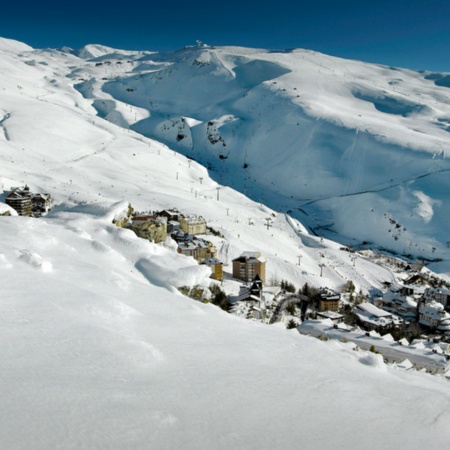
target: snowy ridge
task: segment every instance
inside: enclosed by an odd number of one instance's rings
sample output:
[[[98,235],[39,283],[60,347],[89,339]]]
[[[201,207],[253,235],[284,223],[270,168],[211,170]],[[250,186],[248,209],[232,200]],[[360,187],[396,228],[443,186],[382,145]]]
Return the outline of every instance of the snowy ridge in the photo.
[[[31,51],[34,49],[24,43],[14,40],[0,37],[0,51],[5,52],[9,52],[16,53],[22,51]]]
[[[50,192],[57,206],[44,218],[0,217],[1,330],[0,384],[2,392],[0,440],[7,449],[92,448],[174,449],[285,448],[333,448],[444,447],[449,440],[448,381],[421,373],[408,373],[385,366],[378,356],[355,351],[350,344],[317,341],[280,328],[246,321],[180,295],[177,286],[209,285],[209,270],[166,247],[150,243],[111,223],[131,205],[139,211],[176,207],[183,212],[202,215],[225,238],[210,236],[229,273],[231,260],[244,251],[260,251],[267,260],[268,278],[283,278],[300,286],[304,283],[338,289],[350,279],[364,291],[379,288],[385,281],[395,281],[395,274],[359,253],[355,262],[339,244],[308,232],[308,224],[265,204],[280,199],[263,190],[257,202],[217,181],[219,172],[213,172],[162,143],[133,131],[153,117],[155,129],[168,119],[162,111],[177,104],[169,95],[171,84],[180,81],[170,55],[145,56],[145,73],[133,72],[144,63],[140,54],[123,59],[87,62],[70,53],[50,49],[0,54],[0,128],[2,202],[11,187],[28,184],[33,192]],[[232,162],[237,146],[218,160],[216,146],[227,149],[239,126],[245,138],[257,139],[246,126],[252,115],[231,114],[226,103],[234,101],[230,92],[218,86],[224,107],[209,126],[211,109],[202,115],[194,92],[176,116],[191,132],[193,146],[188,150],[200,159],[204,150],[195,144],[202,137],[217,164]],[[188,70],[210,70],[200,81],[225,80],[241,93],[244,105],[254,89],[265,91],[268,109],[270,85],[261,80],[267,69],[278,80],[291,73],[272,60],[261,64],[246,60],[253,51],[244,49],[238,59],[206,52],[195,66],[191,58]],[[430,225],[436,218],[437,197],[415,186],[414,194],[418,212]],[[237,166],[224,164],[220,176],[238,185]],[[127,90],[148,87],[153,107],[149,109],[149,99]],[[161,83],[167,97],[156,98],[154,86]],[[242,161],[257,166],[249,157],[257,148],[250,146]],[[174,148],[183,149],[180,142],[175,134]],[[159,79],[156,71],[163,71],[165,81]],[[128,79],[109,80],[119,74]],[[0,212],[10,208],[0,203]]]
[[[81,58],[87,60],[94,59],[99,59],[108,55],[113,55],[116,57],[119,55],[130,55],[136,52],[127,51],[115,49],[113,48],[98,44],[90,44],[78,49],[74,50],[72,53]]]

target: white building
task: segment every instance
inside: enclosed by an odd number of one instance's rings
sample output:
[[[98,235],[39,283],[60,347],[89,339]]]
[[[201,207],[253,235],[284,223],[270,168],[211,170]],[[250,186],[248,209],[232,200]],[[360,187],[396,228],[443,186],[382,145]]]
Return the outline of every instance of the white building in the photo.
[[[428,327],[432,328],[436,328],[440,331],[444,332],[446,331],[450,331],[450,314],[445,311],[443,305],[435,300],[432,300],[427,302],[422,302],[419,307],[419,323]]]
[[[374,305],[370,303],[365,302],[365,303],[358,304],[353,312],[357,315],[360,321],[364,323],[365,326],[369,328],[386,327],[392,325],[397,325],[402,324],[403,320],[391,313],[379,308]]]
[[[426,300],[434,300],[440,303],[446,308],[450,305],[450,290],[441,288],[427,288],[423,294],[423,298]]]
[[[384,294],[382,298],[378,298],[373,301],[374,305],[399,316],[407,321],[415,321],[417,316],[417,302],[412,296],[406,295],[402,295],[399,293],[395,293],[390,291]]]

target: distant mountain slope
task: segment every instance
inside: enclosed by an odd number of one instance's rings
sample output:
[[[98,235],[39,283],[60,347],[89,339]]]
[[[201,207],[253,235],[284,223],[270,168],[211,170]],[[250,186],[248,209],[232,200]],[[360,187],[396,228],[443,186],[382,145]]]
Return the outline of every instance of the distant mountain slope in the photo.
[[[24,43],[14,40],[0,37],[0,51],[5,52],[12,52],[14,53],[24,51],[29,51],[33,50],[33,48]]]
[[[345,60],[303,50],[276,52],[238,48],[194,47],[168,54],[136,55],[127,66],[109,55],[109,68],[83,69],[89,80],[77,86],[85,97],[94,99],[99,115],[166,143],[205,164],[215,178],[246,193],[256,200],[262,199],[276,209],[287,210],[316,228],[318,234],[327,234],[327,230],[361,241],[369,241],[400,252],[432,258],[445,256],[449,210],[447,173],[449,168],[450,93],[446,75],[418,72]],[[133,105],[146,112],[124,121],[116,116],[122,104]],[[106,111],[99,102],[113,100]]]

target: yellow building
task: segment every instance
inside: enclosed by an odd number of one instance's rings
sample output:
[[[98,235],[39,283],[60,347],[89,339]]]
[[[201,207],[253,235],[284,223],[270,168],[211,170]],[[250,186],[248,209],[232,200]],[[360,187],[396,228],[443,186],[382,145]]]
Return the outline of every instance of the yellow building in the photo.
[[[181,232],[182,231],[191,235],[206,234],[206,220],[201,216],[189,215],[191,216],[185,216],[181,218],[180,223]]]
[[[214,280],[222,281],[223,279],[223,263],[216,258],[211,258],[209,259],[204,261],[204,264],[211,268],[212,272],[211,278],[216,279]]]

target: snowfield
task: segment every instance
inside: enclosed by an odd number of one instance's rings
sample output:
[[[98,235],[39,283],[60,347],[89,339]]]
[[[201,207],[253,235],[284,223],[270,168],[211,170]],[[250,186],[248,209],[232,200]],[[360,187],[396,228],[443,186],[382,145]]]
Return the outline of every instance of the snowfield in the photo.
[[[131,205],[138,211],[170,208],[201,215],[225,237],[207,237],[216,244],[226,272],[231,273],[231,260],[244,251],[259,250],[267,260],[267,278],[339,289],[349,280],[365,292],[395,279],[396,274],[359,254],[355,261],[335,242],[310,233],[309,226],[329,216],[339,230],[369,234],[382,241],[390,218],[407,229],[397,242],[409,233],[425,249],[436,244],[429,254],[444,257],[439,269],[448,277],[443,221],[448,206],[446,186],[445,131],[423,140],[443,147],[431,162],[432,151],[403,146],[404,116],[399,115],[397,127],[403,130],[384,147],[378,138],[360,133],[384,154],[373,155],[370,145],[359,160],[347,148],[347,162],[356,178],[333,171],[336,182],[323,183],[317,178],[302,193],[289,170],[309,170],[322,160],[314,146],[309,149],[314,156],[292,160],[288,140],[299,141],[296,132],[278,141],[281,123],[300,120],[288,111],[295,104],[270,81],[293,77],[292,59],[302,68],[300,75],[321,82],[308,68],[334,59],[299,51],[279,55],[250,49],[186,49],[175,55],[141,54],[94,46],[79,50],[36,50],[11,40],[0,39],[0,143],[2,202],[11,187],[28,184],[34,192],[50,192],[57,206],[39,220],[15,215],[0,217],[1,332],[0,385],[2,393],[0,431],[2,449],[172,449],[377,448],[445,448],[449,440],[449,390],[446,378],[386,367],[380,356],[354,350],[351,344],[318,341],[280,327],[259,324],[232,316],[212,305],[196,302],[180,294],[178,286],[209,286],[209,269],[165,246],[151,243],[112,223]],[[377,169],[370,180],[365,170],[395,147],[399,173],[394,188]],[[312,139],[327,140],[323,127],[337,130],[319,97],[314,97],[316,117],[304,115],[303,128],[318,123]],[[199,70],[208,70],[201,83],[216,80],[203,94],[193,84],[189,97],[181,98],[182,85]],[[174,140],[160,128],[170,108],[179,116]],[[428,97],[446,89],[400,69],[398,77],[407,75],[429,86]],[[120,98],[118,86],[147,90],[159,112],[149,109],[148,97],[125,90]],[[390,69],[346,62],[369,76]],[[424,174],[436,163],[441,169],[414,181],[421,158]],[[350,197],[341,196],[345,183],[348,195],[373,183],[374,191]],[[266,140],[254,130],[259,119],[262,127],[277,133]],[[298,213],[305,225],[278,207],[281,200]],[[220,170],[208,170],[191,158],[222,165]],[[407,212],[420,218],[422,228],[404,220]],[[216,144],[228,150],[223,161],[212,150]],[[365,221],[364,208],[373,208],[374,221]],[[164,144],[140,133],[152,129]],[[338,133],[355,134],[347,121]],[[242,162],[248,162],[251,171],[243,178]],[[376,127],[377,109],[366,123]],[[304,202],[292,202],[292,188]],[[271,160],[266,149],[277,145]],[[190,128],[190,138],[176,139]],[[224,106],[218,111],[211,94]],[[0,214],[11,210],[1,202]],[[222,84],[222,78],[230,77],[230,86]],[[416,117],[417,126],[430,126]],[[332,150],[327,163],[335,164]],[[341,118],[350,122],[351,112]]]
[[[353,351],[351,345],[332,342],[321,342],[275,326],[265,326],[231,316],[214,307],[185,298],[170,286],[175,270],[181,283],[206,280],[204,271],[189,258],[180,257],[110,224],[115,209],[80,207],[41,220],[16,217],[4,218],[1,223],[2,235],[9,238],[1,244],[2,298],[2,424],[0,434],[2,447],[11,449],[88,448],[215,448],[295,448],[300,441],[303,448],[424,448],[443,448],[450,437],[448,429],[450,395],[447,380],[425,374],[397,371],[384,365],[379,355]],[[153,268],[166,266],[166,287],[161,273]]]
[[[283,52],[231,47],[189,47],[170,54],[133,55],[125,62],[120,52],[110,50],[108,54],[89,59],[73,75],[78,90],[91,101],[99,116],[149,137],[155,138],[209,166],[212,177],[280,211],[289,211],[298,219],[315,228],[318,233],[330,236],[330,231],[341,236],[370,242],[402,253],[433,258],[446,258],[448,203],[448,136],[450,120],[450,95],[447,75],[392,68],[341,59],[299,49]],[[417,194],[429,197],[432,211],[424,218],[420,211],[421,201]],[[385,213],[402,226],[397,234],[387,221],[379,220]],[[135,117],[123,114],[124,105],[131,105]]]

